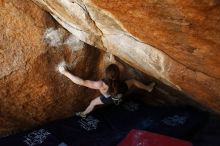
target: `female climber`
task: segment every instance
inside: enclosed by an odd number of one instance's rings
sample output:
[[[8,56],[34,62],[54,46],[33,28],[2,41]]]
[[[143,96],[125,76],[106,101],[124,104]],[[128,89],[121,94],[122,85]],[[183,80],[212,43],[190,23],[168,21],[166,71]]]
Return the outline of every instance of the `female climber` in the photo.
[[[108,104],[112,104],[113,103],[117,105],[122,101],[122,97],[128,89],[132,87],[132,86],[136,86],[138,88],[143,89],[149,92],[151,92],[154,87],[155,83],[152,83],[148,86],[134,79],[127,80],[123,82],[120,79],[120,72],[119,67],[115,64],[111,64],[106,68],[105,73],[105,79],[97,81],[85,80],[82,79],[74,75],[67,71],[65,65],[59,65],[58,68],[59,72],[64,75],[71,80],[76,84],[87,87],[93,89],[99,90],[101,94],[99,97],[97,97],[91,101],[88,107],[82,112],[79,112],[75,114],[82,117],[84,117],[92,111],[96,105]]]

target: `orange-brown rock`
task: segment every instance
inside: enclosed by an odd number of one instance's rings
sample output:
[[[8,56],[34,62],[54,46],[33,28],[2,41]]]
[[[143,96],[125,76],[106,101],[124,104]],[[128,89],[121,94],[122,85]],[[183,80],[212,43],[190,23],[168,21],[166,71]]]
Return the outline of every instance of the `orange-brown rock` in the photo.
[[[68,63],[70,71],[84,78],[96,79],[99,75],[99,62],[101,55],[99,51],[88,45],[80,45],[82,48],[75,49],[76,45],[72,46],[68,46],[68,44],[77,43],[72,37],[67,38],[69,33],[58,25],[47,12],[43,11],[31,1],[27,0],[5,0],[0,6],[0,135],[35,126],[53,120],[71,116],[75,110],[81,109],[88,104],[90,100],[96,96],[96,92],[87,89],[76,85],[56,71],[56,67],[59,62],[64,60]],[[59,37],[63,36],[67,44],[62,45],[63,41],[59,42],[61,46],[52,46],[45,41],[45,32],[51,28],[62,30],[53,32],[52,41],[56,44],[54,37],[59,41]],[[56,36],[59,32],[63,32],[65,35]]]
[[[33,0],[48,10],[56,20],[79,39],[97,47],[112,53],[131,65],[147,74],[151,75],[167,84],[176,88],[192,96],[193,99],[219,112],[220,108],[220,55],[219,51],[220,45],[220,0],[199,1],[189,0],[185,1],[179,0],[166,0],[162,1],[148,0],[132,0],[128,1],[120,0],[115,1],[101,0],[64,0],[60,1],[56,0]]]
[[[219,41],[220,37],[220,30],[218,26],[220,25],[220,0],[200,1],[197,2],[193,0],[182,1],[180,0],[174,1],[166,0],[162,2],[149,0],[145,1],[139,0],[130,0],[129,2],[121,0],[117,1],[109,2],[106,0],[91,0],[92,3],[98,7],[111,13],[127,31],[144,42],[153,46],[161,50],[176,61],[188,67],[189,69],[199,71],[212,77],[220,79],[220,66],[215,66],[220,64],[220,59],[216,59],[220,57],[218,49],[220,45]]]

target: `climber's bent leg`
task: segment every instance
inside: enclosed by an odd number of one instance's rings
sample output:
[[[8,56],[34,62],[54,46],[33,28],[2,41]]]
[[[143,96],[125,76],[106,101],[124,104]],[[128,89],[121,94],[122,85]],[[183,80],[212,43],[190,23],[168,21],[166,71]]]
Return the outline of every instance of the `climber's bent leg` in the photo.
[[[93,110],[96,105],[98,105],[105,104],[100,100],[100,96],[98,97],[97,97],[91,101],[89,105],[82,113],[83,115],[87,115],[88,114]]]

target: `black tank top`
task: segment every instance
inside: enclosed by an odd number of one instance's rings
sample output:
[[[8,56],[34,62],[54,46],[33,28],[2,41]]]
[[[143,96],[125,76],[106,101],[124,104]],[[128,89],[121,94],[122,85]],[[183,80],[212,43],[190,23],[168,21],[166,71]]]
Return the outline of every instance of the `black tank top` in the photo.
[[[128,91],[128,87],[126,83],[124,82],[126,81],[119,81],[121,80],[117,81],[118,83],[118,94],[123,94],[127,92]],[[108,81],[104,79],[102,80],[106,85],[110,86],[108,84]]]

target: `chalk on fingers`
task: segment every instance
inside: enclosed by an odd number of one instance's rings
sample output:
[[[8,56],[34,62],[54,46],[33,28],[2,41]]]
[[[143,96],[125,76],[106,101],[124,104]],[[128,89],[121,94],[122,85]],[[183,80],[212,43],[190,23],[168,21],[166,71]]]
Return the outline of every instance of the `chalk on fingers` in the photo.
[[[66,65],[65,61],[63,61],[59,63],[57,67],[57,71],[59,71],[62,75],[64,73],[66,69]]]

